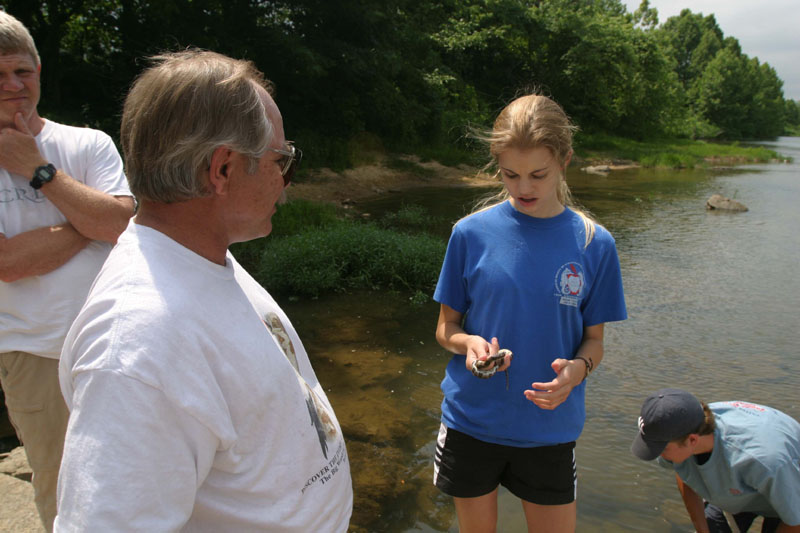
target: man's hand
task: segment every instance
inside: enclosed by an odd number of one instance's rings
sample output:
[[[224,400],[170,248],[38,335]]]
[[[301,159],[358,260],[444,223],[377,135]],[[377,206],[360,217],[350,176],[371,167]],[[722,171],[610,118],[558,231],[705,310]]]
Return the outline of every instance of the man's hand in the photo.
[[[35,140],[34,136],[23,119],[22,112],[17,112],[14,117],[16,128],[7,127],[0,130],[0,167],[4,168],[11,173],[30,179],[37,167],[48,164],[41,154]]]

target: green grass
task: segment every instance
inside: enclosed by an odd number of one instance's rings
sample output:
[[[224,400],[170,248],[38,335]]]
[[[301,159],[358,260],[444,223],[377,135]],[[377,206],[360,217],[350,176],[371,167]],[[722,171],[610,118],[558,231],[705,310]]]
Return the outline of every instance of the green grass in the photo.
[[[377,223],[380,227],[404,233],[413,234],[427,233],[432,226],[441,221],[440,217],[432,217],[425,208],[419,205],[411,204],[403,204],[398,211],[385,214]]]
[[[576,153],[581,157],[588,159],[614,159],[633,160],[647,167],[692,168],[699,166],[706,166],[716,161],[737,163],[752,162],[763,162],[782,157],[777,152],[763,147],[743,146],[736,142],[727,144],[683,139],[675,139],[639,141],[602,134],[593,134],[581,133],[576,138]]]
[[[429,214],[420,206],[404,206],[397,212],[386,215],[379,224],[344,218],[343,213],[332,205],[301,200],[296,200],[280,206],[273,218],[273,232],[268,238],[232,245],[231,251],[244,268],[275,296],[293,296],[316,297],[328,292],[341,292],[353,289],[396,290],[412,293],[410,300],[415,305],[428,300],[436,283],[446,247],[445,240],[423,233],[431,220]]]
[[[430,293],[435,286],[446,246],[442,240],[428,235],[413,235],[402,234],[367,223],[344,220],[328,228],[313,228],[298,234],[272,240],[264,250],[253,274],[271,293],[278,295],[315,297],[327,292],[340,292],[352,289],[383,289]]]
[[[326,228],[339,222],[341,215],[340,209],[332,204],[314,202],[303,200],[294,200],[278,206],[277,212],[272,216],[272,232],[267,239],[258,239],[242,243],[237,243],[231,246],[231,251],[241,265],[250,272],[254,272],[261,260],[261,256],[271,240],[297,234],[312,229]]]

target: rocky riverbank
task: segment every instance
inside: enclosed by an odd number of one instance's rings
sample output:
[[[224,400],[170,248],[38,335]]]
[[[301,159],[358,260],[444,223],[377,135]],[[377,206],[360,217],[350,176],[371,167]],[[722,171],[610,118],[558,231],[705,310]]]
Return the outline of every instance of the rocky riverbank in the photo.
[[[22,447],[17,447],[9,453],[0,454],[0,503],[0,531],[20,533],[44,533],[33,500],[33,489],[30,483],[31,471]]]

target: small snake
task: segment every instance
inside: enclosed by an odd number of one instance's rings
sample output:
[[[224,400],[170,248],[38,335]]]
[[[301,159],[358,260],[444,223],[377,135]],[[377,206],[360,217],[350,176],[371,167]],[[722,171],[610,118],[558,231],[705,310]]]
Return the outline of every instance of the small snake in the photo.
[[[481,360],[477,359],[473,361],[471,369],[472,373],[477,377],[483,379],[487,379],[491,377],[496,373],[499,366],[501,366],[506,355],[512,355],[511,351],[507,349],[501,349],[495,354],[489,357],[485,360]],[[509,389],[509,377],[508,370],[506,370],[506,389]],[[490,368],[485,367],[490,366]]]

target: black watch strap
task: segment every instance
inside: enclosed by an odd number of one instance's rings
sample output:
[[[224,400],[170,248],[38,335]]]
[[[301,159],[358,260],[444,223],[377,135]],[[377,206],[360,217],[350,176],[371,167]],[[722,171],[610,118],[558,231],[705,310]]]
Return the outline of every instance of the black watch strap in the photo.
[[[32,178],[29,183],[32,188],[38,190],[46,183],[52,181],[57,171],[56,167],[52,164],[49,164],[37,167]]]

